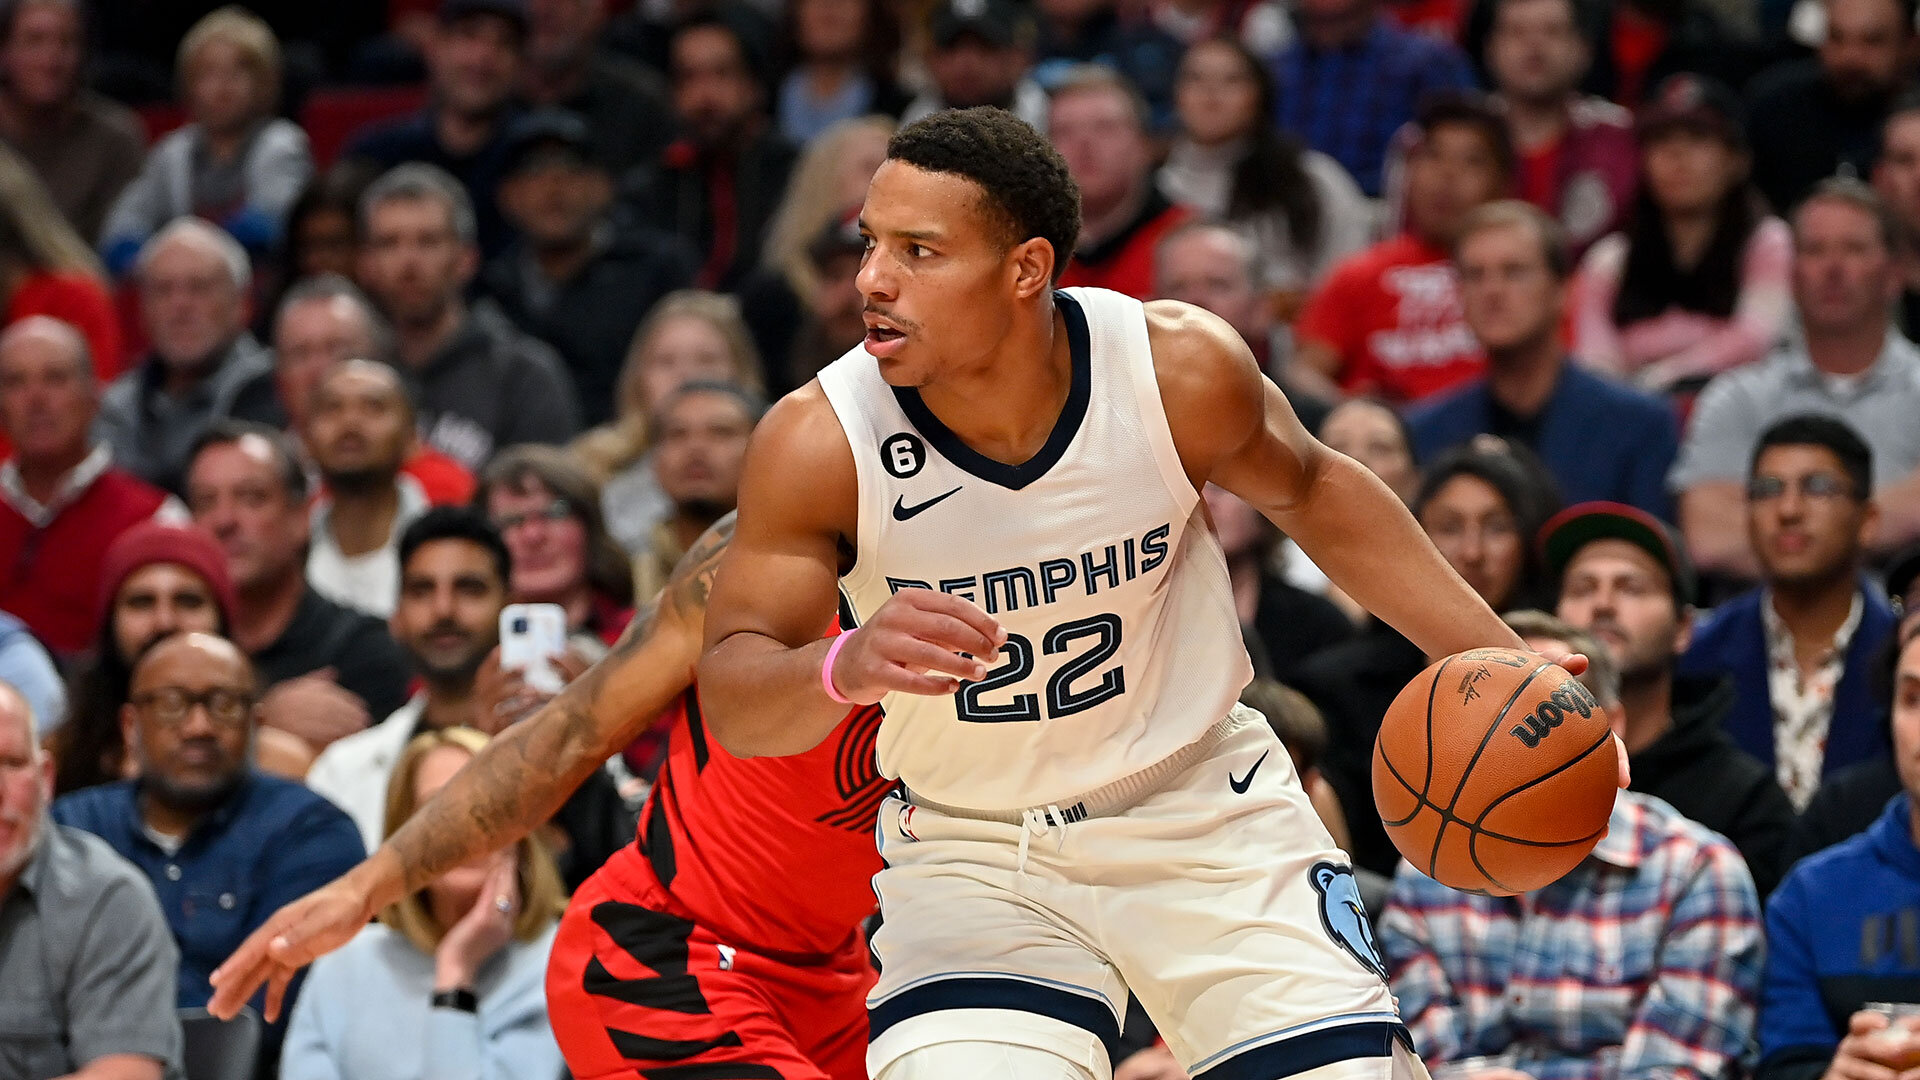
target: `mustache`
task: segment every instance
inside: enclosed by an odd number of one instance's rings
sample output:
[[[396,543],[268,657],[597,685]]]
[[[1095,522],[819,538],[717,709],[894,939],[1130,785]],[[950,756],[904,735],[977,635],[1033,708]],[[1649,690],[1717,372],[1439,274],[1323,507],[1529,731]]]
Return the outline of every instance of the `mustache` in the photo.
[[[911,332],[920,329],[920,325],[917,321],[901,318],[889,310],[869,301],[862,306],[862,315],[871,314],[876,315],[889,321],[902,330]]]

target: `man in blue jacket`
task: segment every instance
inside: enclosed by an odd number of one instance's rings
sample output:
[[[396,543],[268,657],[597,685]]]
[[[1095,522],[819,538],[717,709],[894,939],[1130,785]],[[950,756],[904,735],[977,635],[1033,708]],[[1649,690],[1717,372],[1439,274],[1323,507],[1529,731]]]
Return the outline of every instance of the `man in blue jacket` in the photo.
[[[1842,767],[1888,753],[1883,716],[1872,686],[1873,659],[1892,633],[1895,617],[1883,593],[1860,575],[1864,554],[1876,517],[1871,485],[1872,451],[1842,419],[1805,414],[1781,419],[1763,432],[1750,462],[1746,497],[1748,533],[1763,575],[1763,585],[1724,604],[1699,627],[1679,669],[1682,675],[1729,675],[1736,682],[1737,700],[1725,723],[1738,744],[1773,769],[1796,809],[1804,809],[1824,779]]]
[[[1600,500],[1627,504],[1667,521],[1674,513],[1664,481],[1678,448],[1678,428],[1672,407],[1665,401],[1579,367],[1565,355],[1560,330],[1571,257],[1560,224],[1531,204],[1511,199],[1482,206],[1468,217],[1454,249],[1464,320],[1487,354],[1487,373],[1423,405],[1407,417],[1417,455],[1423,462],[1483,432],[1526,445],[1546,463],[1568,505]]]
[[[1892,738],[1902,789],[1868,830],[1804,859],[1789,874],[1768,905],[1766,924],[1768,946],[1759,1025],[1762,1057],[1756,1080],[1814,1080],[1819,1077],[1907,1076],[1920,1056],[1920,1033],[1903,1021],[1892,1032],[1887,1017],[1864,1008],[1868,1002],[1920,1002],[1920,846],[1911,804],[1920,790],[1920,635],[1909,635],[1893,664]]]

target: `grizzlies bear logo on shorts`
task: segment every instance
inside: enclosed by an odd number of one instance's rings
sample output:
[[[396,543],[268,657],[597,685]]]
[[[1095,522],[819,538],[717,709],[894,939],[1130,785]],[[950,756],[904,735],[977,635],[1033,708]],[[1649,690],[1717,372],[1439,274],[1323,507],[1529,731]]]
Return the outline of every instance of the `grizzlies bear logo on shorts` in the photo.
[[[1324,928],[1330,937],[1362,965],[1385,980],[1387,973],[1378,951],[1351,866],[1321,862],[1314,865],[1309,878],[1320,897],[1320,914]]]

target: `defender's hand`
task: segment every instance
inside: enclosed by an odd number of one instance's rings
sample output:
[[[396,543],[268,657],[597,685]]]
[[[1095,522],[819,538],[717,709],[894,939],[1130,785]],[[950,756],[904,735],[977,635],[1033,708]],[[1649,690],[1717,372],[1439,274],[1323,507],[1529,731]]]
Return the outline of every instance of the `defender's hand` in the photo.
[[[963,681],[981,680],[998,657],[998,649],[1006,640],[1006,631],[977,605],[961,597],[922,588],[906,588],[892,596],[864,625],[853,631],[833,659],[831,675],[833,686],[841,696],[859,704],[873,704],[894,690],[935,697],[954,693]]]

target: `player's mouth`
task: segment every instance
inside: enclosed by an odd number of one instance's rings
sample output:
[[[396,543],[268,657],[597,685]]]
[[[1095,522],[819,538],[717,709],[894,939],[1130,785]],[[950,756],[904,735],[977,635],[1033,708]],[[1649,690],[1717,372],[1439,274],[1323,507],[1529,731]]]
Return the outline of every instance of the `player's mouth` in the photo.
[[[878,359],[896,354],[903,345],[906,338],[905,332],[889,324],[875,322],[869,318],[863,343],[867,351]]]

